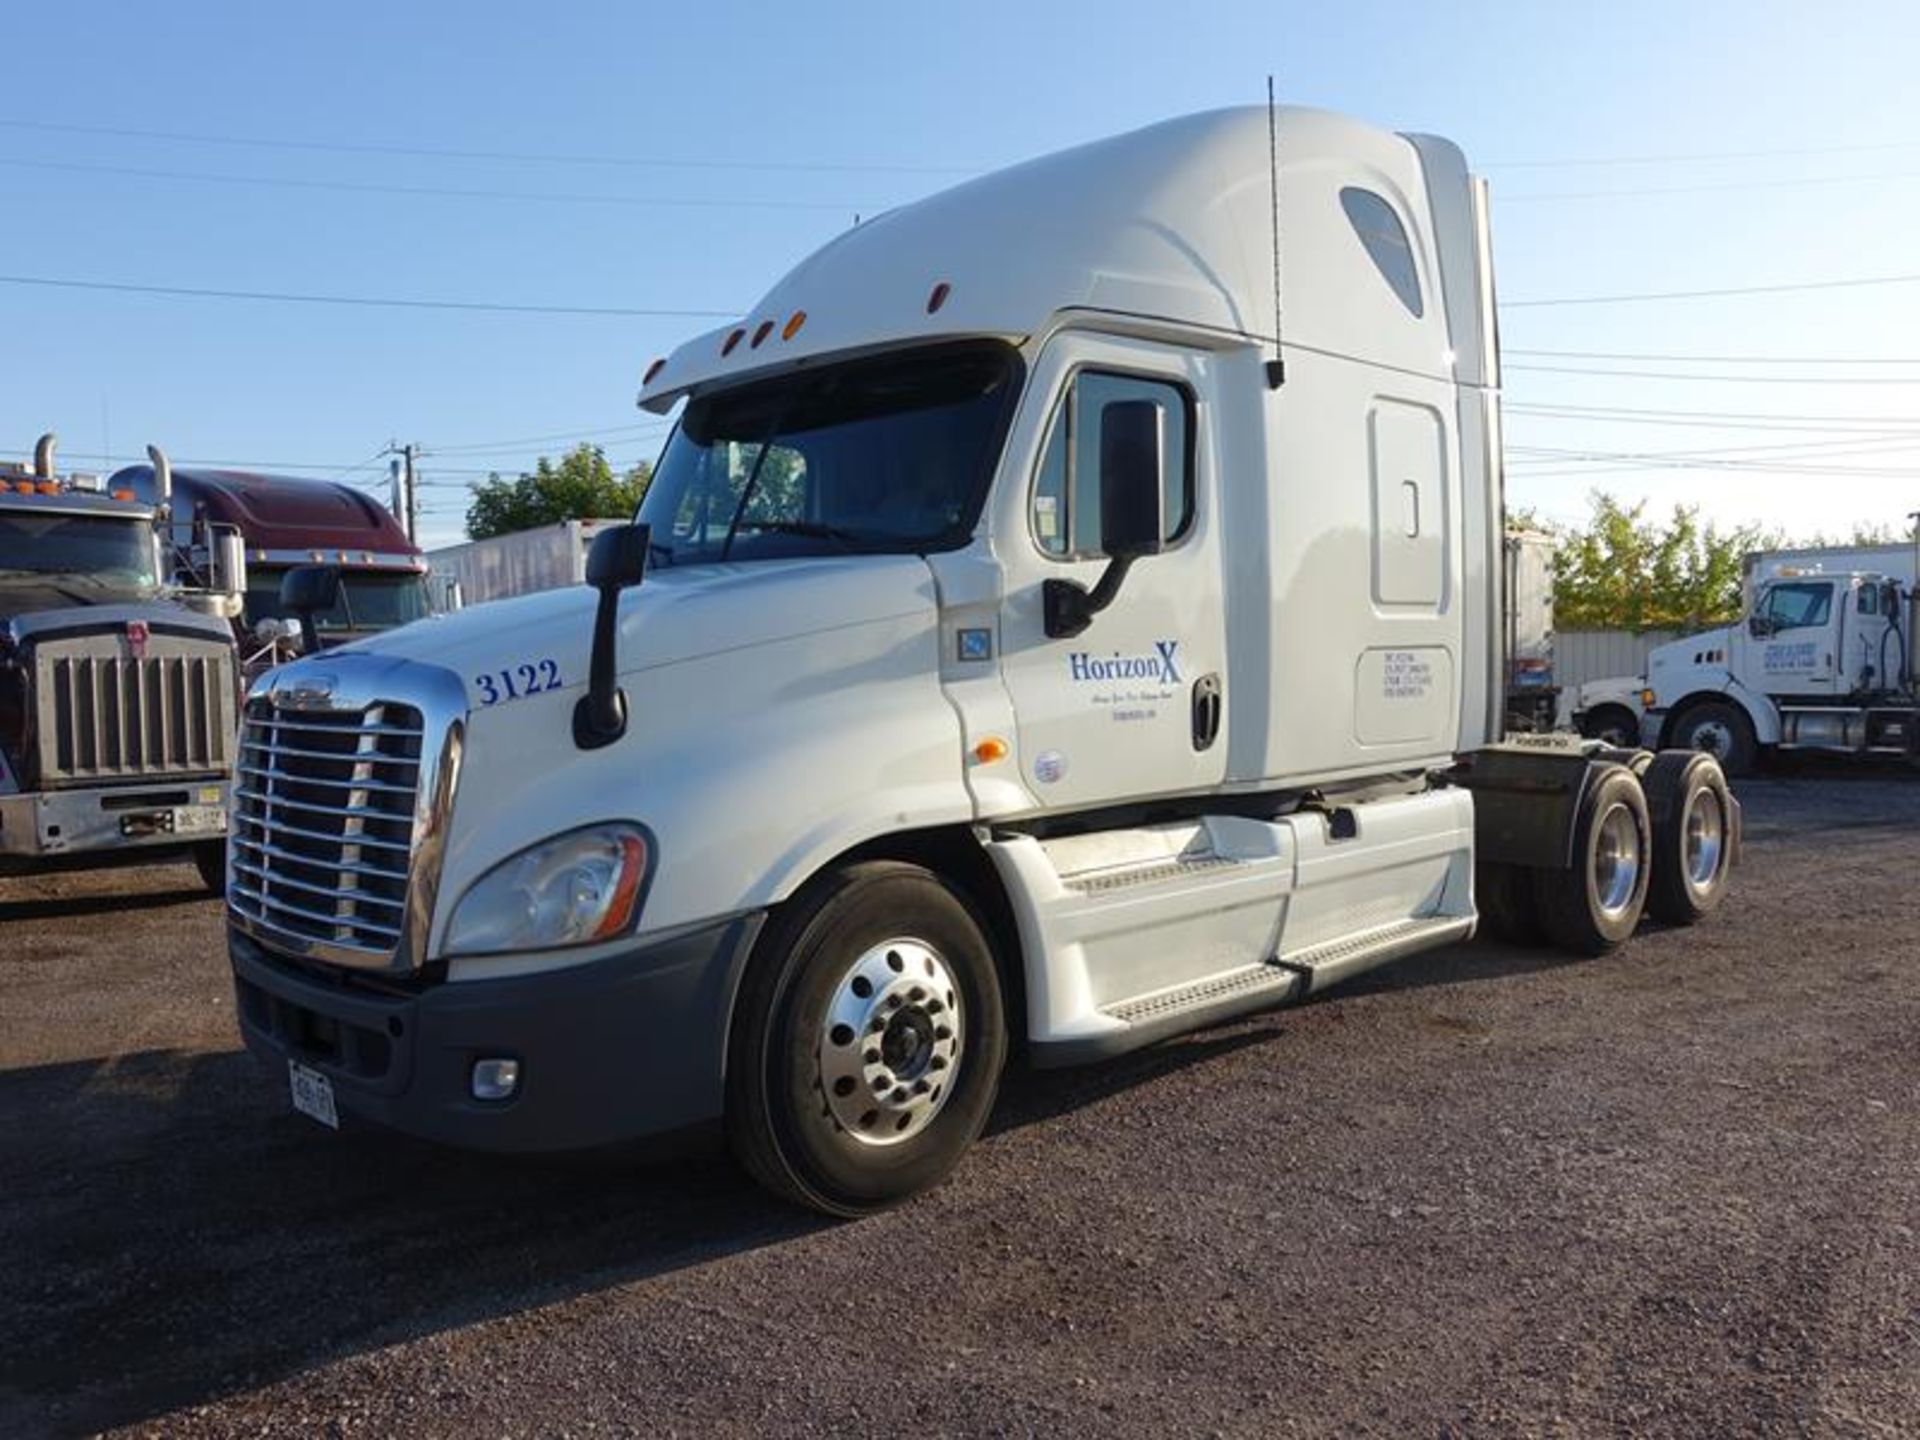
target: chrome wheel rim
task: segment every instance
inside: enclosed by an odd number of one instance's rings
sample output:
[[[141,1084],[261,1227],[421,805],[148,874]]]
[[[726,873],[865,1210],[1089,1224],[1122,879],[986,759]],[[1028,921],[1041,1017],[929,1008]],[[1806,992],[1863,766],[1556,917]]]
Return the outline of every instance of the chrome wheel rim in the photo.
[[[1637,891],[1642,865],[1641,832],[1633,812],[1623,802],[1610,807],[1601,820],[1594,858],[1594,875],[1600,910],[1610,918],[1616,918],[1628,910]]]
[[[1695,791],[1689,801],[1684,824],[1684,864],[1688,884],[1696,893],[1708,890],[1719,874],[1725,841],[1725,814],[1719,797],[1712,789],[1702,788]]]
[[[940,954],[924,940],[900,937],[872,947],[856,958],[837,980],[817,1040],[818,1076],[829,1115],[839,1128],[861,1144],[876,1146],[897,1145],[913,1138],[930,1124],[951,1097],[963,1051],[964,1017],[960,988]]]

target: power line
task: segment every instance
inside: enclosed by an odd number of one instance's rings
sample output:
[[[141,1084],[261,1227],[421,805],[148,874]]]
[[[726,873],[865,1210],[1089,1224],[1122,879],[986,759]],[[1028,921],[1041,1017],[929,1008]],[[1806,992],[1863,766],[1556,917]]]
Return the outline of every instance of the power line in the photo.
[[[876,209],[869,205],[833,201],[678,197],[555,192],[530,192],[485,188],[432,186],[260,176],[246,176],[0,157],[0,167],[251,187],[263,187],[417,197],[498,200],[538,203],[598,204],[658,208],[741,209],[845,212]]]
[[[1840,279],[1704,289],[1611,294],[1590,296],[1501,301],[1501,309],[1588,305],[1711,298],[1908,284],[1920,282],[1920,273],[1888,276]]]
[[[516,449],[524,446],[551,442],[582,441],[596,437],[639,438],[646,435],[662,433],[671,428],[672,422],[661,421],[631,424],[623,426],[549,433],[508,440],[425,447],[426,455],[481,453]]]
[[[1708,355],[1638,352],[1612,352],[1523,348],[1502,346],[1503,355],[1523,355],[1539,357],[1675,363],[1726,363],[1763,365],[1782,364],[1815,364],[1849,366],[1862,365],[1920,365],[1920,358],[1807,356]]]
[[[1681,153],[1606,157],[1580,157],[1514,160],[1482,162],[1482,168],[1505,169],[1570,168],[1704,163],[1899,151],[1920,149],[1920,139],[1867,144],[1759,150]]]
[[[812,161],[750,161],[679,156],[647,156],[520,151],[302,140],[279,137],[244,136],[63,123],[21,118],[0,118],[0,127],[22,130],[270,149],[522,163],[703,170],[826,172],[862,172],[935,175],[977,173],[979,167]]]
[[[1618,188],[1578,191],[1505,193],[1498,198],[1501,206],[1519,203],[1653,197],[1828,186],[1920,178],[1920,171],[1898,171],[1877,173],[1777,178],[1664,186]]]
[[[1651,379],[1722,383],[1870,386],[1920,385],[1920,375],[1909,377],[1863,377],[1780,375],[1736,375],[1514,363],[1506,366],[1508,370],[1630,379]]]
[[[321,305],[495,313],[700,319],[732,319],[738,314],[734,311],[588,306],[568,306],[440,300],[412,298],[324,295],[141,284],[30,276],[0,275],[0,284],[198,298],[209,298]]]
[[[1733,412],[1718,410],[1586,405],[1556,402],[1515,402],[1504,407],[1508,413],[1548,413],[1613,418],[1684,419],[1691,422],[1722,421],[1755,423],[1732,428],[1762,428],[1782,422],[1802,422],[1815,425],[1844,426],[1857,424],[1874,425],[1920,423],[1920,417],[1853,415],[1785,415],[1774,412]]]

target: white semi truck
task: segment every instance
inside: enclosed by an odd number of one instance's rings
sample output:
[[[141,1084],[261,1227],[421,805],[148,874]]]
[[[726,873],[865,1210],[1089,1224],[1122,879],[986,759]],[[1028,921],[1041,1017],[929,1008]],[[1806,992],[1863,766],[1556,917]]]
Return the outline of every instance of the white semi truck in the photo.
[[[1611,753],[1574,739],[1500,744],[1505,693],[1498,379],[1485,193],[1452,143],[1296,109],[1253,110],[1199,114],[1018,166],[858,225],[801,263],[740,321],[694,339],[645,370],[640,404],[679,417],[636,521],[597,538],[584,586],[482,606],[283,667],[250,691],[231,846],[230,945],[242,1031],[304,1112],[335,1125],[344,1113],[468,1147],[567,1149],[720,1119],[745,1166],[778,1193],[832,1213],[859,1214],[935,1184],[982,1129],[1015,1044],[1039,1066],[1092,1061],[1315,991],[1378,964],[1467,938],[1484,913],[1591,955],[1627,940],[1646,908],[1684,924],[1720,902],[1738,841],[1739,810],[1710,756]]]
[[[1920,757],[1920,693],[1916,692],[1915,553],[1911,546],[1878,545],[1755,553],[1745,565],[1746,613],[1739,621],[1673,641],[1650,652],[1646,675],[1593,682],[1583,688],[1573,722],[1583,733],[1612,743],[1631,736],[1647,745],[1709,751],[1732,775],[1747,773],[1764,749],[1809,749],[1863,755]]]

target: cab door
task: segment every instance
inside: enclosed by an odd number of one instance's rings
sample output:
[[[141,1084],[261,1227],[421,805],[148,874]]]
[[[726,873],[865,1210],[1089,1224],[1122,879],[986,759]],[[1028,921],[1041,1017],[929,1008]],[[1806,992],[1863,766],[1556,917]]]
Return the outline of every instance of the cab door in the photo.
[[[1741,641],[1741,678],[1750,686],[1767,694],[1823,696],[1845,689],[1838,677],[1845,606],[1836,599],[1836,582],[1828,579],[1795,579],[1778,581],[1759,595]]]
[[[1080,808],[1210,788],[1224,776],[1226,751],[1223,593],[1208,389],[1214,363],[1203,353],[1119,337],[1066,333],[1051,340],[1036,363],[1016,432],[1030,440],[999,492],[995,547],[1003,565],[1002,670],[1017,722],[1018,757],[1026,787],[1046,809]],[[1108,565],[1101,547],[1101,438],[1106,408],[1126,403],[1138,418],[1144,401],[1158,416],[1164,549],[1134,560],[1111,603],[1077,636],[1048,635],[1044,594],[1047,581],[1071,581],[1092,592]]]

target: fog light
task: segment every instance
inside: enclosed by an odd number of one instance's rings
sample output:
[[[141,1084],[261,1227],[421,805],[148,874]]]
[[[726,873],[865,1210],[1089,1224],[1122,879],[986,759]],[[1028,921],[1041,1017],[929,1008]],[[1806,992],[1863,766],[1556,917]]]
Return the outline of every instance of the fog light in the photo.
[[[475,1062],[472,1069],[470,1085],[473,1098],[484,1101],[506,1100],[516,1093],[520,1075],[520,1064],[515,1058],[486,1058]]]

